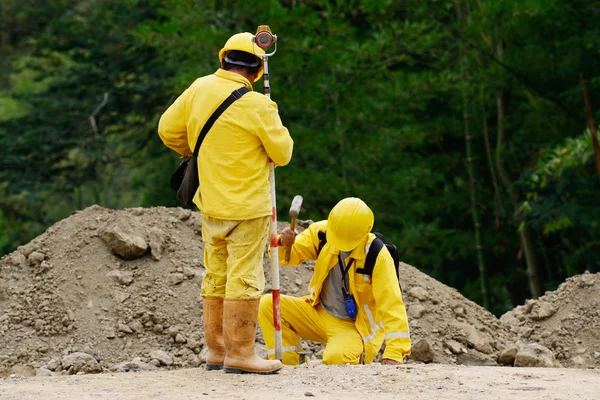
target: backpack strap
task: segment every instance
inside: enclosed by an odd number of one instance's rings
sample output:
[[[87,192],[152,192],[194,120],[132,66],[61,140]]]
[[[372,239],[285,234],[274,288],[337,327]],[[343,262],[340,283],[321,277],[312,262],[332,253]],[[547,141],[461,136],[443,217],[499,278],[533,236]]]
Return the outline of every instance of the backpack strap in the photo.
[[[359,273],[372,276],[373,270],[379,253],[385,245],[383,241],[377,237],[376,237],[371,244],[367,253],[365,263],[363,268],[356,269],[356,272]]]
[[[221,114],[234,102],[250,91],[246,86],[240,88],[233,91],[213,113],[207,121],[199,134],[195,147],[193,154],[194,157],[197,157],[199,152],[200,146],[207,134]]]
[[[317,257],[318,257],[321,251],[327,242],[326,233],[325,231],[319,231],[318,234],[319,241],[319,245],[317,251]]]

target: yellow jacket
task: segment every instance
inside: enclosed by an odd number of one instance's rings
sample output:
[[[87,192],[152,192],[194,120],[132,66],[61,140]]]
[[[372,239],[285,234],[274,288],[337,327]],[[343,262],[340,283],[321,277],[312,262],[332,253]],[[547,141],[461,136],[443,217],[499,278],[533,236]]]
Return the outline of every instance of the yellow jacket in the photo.
[[[276,103],[260,93],[250,91],[231,105],[217,120],[201,145],[198,160],[200,187],[194,198],[194,202],[203,213],[215,218],[234,220],[249,219],[271,215],[271,204],[269,180],[269,158],[279,167],[288,164],[292,155],[293,141],[280,119]],[[219,69],[216,73],[198,79],[176,99],[161,117],[158,128],[159,135],[166,146],[184,156],[191,156],[201,129],[217,107],[236,89],[245,86],[252,90],[250,82],[239,74]]]
[[[369,246],[375,238],[375,234],[370,234],[364,245],[358,245],[348,257],[355,259],[348,274],[350,291],[354,296],[358,310],[355,325],[363,340],[365,348],[365,363],[371,363],[380,349],[385,338],[386,346],[383,357],[402,362],[405,356],[410,354],[411,344],[408,321],[392,257],[385,247],[380,252],[375,263],[372,276],[360,274],[355,271],[364,267]],[[278,254],[281,265],[297,265],[306,260],[316,260],[313,276],[309,284],[309,295],[303,298],[314,306],[319,303],[320,295],[324,282],[330,271],[338,262],[338,251],[327,243],[317,257],[319,242],[318,232],[327,230],[327,221],[321,221],[312,224],[303,232],[297,236],[292,248],[289,263],[284,262],[286,247],[281,246]]]

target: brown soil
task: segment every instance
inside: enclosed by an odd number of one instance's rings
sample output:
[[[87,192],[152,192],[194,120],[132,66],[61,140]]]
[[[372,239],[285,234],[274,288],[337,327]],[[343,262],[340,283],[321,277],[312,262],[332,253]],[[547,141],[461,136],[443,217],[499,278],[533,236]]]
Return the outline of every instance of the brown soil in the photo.
[[[565,367],[600,367],[600,273],[592,274],[586,273],[566,279],[556,291],[548,293],[536,300],[528,300],[526,303],[503,315],[500,320],[510,326],[519,341],[540,343],[553,351],[558,361]]]
[[[114,210],[94,206],[78,212],[54,225],[43,234],[0,260],[0,377],[15,373],[26,376],[42,372],[49,374],[135,369],[131,366],[117,368],[118,363],[135,361],[138,369],[197,367],[203,362],[202,308],[199,288],[204,272],[200,214],[179,208],[141,208]],[[409,363],[428,362],[445,364],[496,365],[500,352],[521,340],[538,303],[521,307],[529,308],[523,319],[503,317],[501,321],[481,307],[465,298],[456,290],[444,285],[407,264],[401,264],[401,284],[410,322],[414,349]],[[555,293],[540,299],[539,303],[549,301],[561,310],[545,321],[530,322],[533,330],[528,337],[550,347],[565,366],[576,365],[569,362],[576,353],[584,360],[577,366],[598,366],[594,351],[599,351],[598,316],[599,283],[580,285],[582,278],[574,276]],[[312,262],[300,266],[280,269],[282,293],[298,296],[305,294],[312,272]],[[109,246],[106,231],[118,237],[123,231],[131,239],[120,257]],[[96,363],[101,367],[75,366],[65,360],[66,355],[88,354],[87,366]],[[305,342],[309,360],[319,360],[323,345]],[[566,345],[568,333],[583,343],[584,352]],[[553,345],[554,329],[559,329],[565,340]],[[265,257],[265,274],[270,283],[270,262]],[[260,332],[258,342],[263,343]]]
[[[600,393],[600,370],[482,367],[473,367],[432,364],[395,367],[373,364],[368,366],[314,366],[286,367],[276,376],[249,376],[225,374],[219,371],[206,371],[200,368],[136,373],[65,376],[42,378],[14,378],[0,381],[0,398],[4,400],[46,400],[50,398],[75,398],[79,400],[216,399],[273,399],[280,400],[299,399],[388,400],[392,399],[487,400],[523,399],[534,400],[596,400]]]

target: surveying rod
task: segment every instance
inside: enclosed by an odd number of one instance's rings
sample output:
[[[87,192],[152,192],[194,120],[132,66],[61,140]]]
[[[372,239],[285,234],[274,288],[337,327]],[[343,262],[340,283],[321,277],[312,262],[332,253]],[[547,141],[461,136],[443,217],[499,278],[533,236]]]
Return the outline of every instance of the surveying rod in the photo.
[[[280,297],[279,261],[278,256],[276,193],[275,186],[275,177],[274,164],[271,160],[269,164],[270,168],[269,178],[271,194],[272,216],[270,239],[270,253],[272,277],[272,295],[275,338],[275,358],[281,361],[283,356],[282,344]],[[270,89],[268,63],[268,58],[277,52],[277,36],[272,34],[269,25],[260,25],[257,30],[256,34],[253,38],[253,50],[255,44],[265,51],[264,56],[253,51],[256,56],[261,57],[263,61],[264,79],[264,93],[270,100]],[[270,53],[266,53],[267,49],[273,45],[274,43],[276,48]]]

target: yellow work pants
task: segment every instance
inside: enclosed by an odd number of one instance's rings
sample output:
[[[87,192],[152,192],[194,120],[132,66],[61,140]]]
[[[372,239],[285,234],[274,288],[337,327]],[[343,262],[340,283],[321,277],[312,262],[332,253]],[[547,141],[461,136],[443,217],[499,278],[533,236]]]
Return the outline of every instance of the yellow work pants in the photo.
[[[283,351],[283,363],[287,365],[299,365],[299,353],[302,349],[300,338],[316,342],[326,343],[325,349],[322,360],[324,364],[359,364],[364,349],[362,337],[356,329],[354,321],[341,319],[331,315],[320,305],[314,307],[301,298],[283,295],[280,298],[282,339]],[[265,340],[270,360],[275,358],[274,343],[274,330],[272,296],[268,294],[261,298],[259,309],[259,321]]]
[[[202,237],[205,245],[204,252],[204,261],[206,272],[201,289],[203,297],[246,298],[260,297],[264,289],[264,279],[263,258],[269,233],[270,223],[270,216],[261,217],[249,220],[224,220],[202,215]]]

